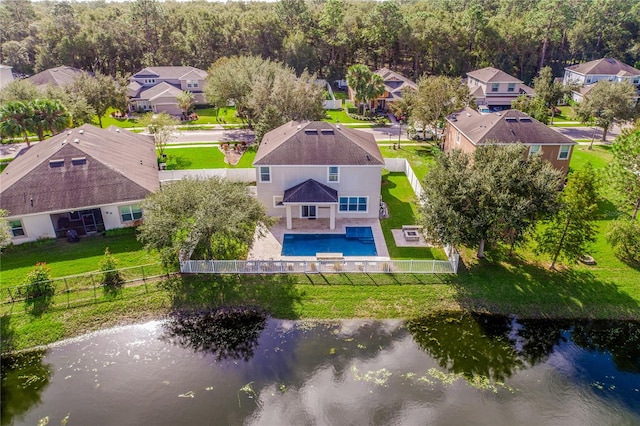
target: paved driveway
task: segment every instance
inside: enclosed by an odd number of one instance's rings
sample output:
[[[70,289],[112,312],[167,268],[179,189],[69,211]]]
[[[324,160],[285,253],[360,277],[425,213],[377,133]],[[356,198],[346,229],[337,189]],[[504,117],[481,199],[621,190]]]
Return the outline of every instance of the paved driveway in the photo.
[[[602,128],[584,127],[551,127],[555,130],[574,140],[579,139],[590,140],[594,137],[596,142],[602,139]],[[619,126],[613,126],[607,133],[606,141],[612,141],[619,135],[621,130]]]

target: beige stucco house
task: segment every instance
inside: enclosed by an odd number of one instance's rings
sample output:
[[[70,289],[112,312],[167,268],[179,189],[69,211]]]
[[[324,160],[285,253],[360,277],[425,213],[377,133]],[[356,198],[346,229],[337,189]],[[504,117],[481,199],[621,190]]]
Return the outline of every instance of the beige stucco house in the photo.
[[[566,67],[563,78],[563,85],[574,84],[576,88],[571,94],[574,101],[581,102],[593,87],[595,83],[602,80],[620,83],[628,81],[635,85],[640,95],[640,70],[612,58],[603,58],[601,59]]]
[[[8,220],[13,234],[12,243],[18,244],[43,238],[65,237],[68,230],[74,230],[80,235],[88,235],[111,229],[137,225],[142,217],[141,202],[146,196],[159,188],[157,161],[154,142],[147,137],[114,127],[102,129],[86,124],[80,127],[61,133],[33,146],[13,160],[1,174],[0,208],[8,211]]]
[[[259,147],[253,164],[256,168],[257,196],[266,207],[269,215],[286,218],[287,229],[292,229],[294,218],[313,220],[319,218],[329,219],[330,229],[335,229],[335,219],[350,218],[377,219],[379,215],[381,179],[382,169],[385,163],[380,150],[372,134],[324,122],[296,122],[292,121],[266,134]]]
[[[372,110],[383,112],[388,112],[390,104],[402,98],[403,92],[407,90],[417,90],[417,86],[416,83],[399,73],[386,68],[382,68],[375,71],[374,73],[380,75],[384,81],[384,93],[375,99],[371,100],[369,107]],[[355,90],[348,86],[348,93],[350,101],[355,101]]]
[[[486,106],[490,108],[508,109],[511,108],[511,102],[521,95],[533,96],[534,93],[533,89],[526,85],[520,80],[500,70],[493,67],[488,67],[477,70],[467,73],[467,83],[471,96],[475,99],[477,106]]]
[[[514,109],[485,115],[481,114],[475,110],[467,107],[458,112],[447,117],[447,127],[445,132],[444,151],[449,152],[456,149],[471,154],[480,146],[490,144],[508,144],[521,143],[528,148],[527,155],[539,154],[556,168],[566,174],[568,170],[573,148],[576,142],[520,111]]]
[[[188,91],[194,94],[194,105],[200,105],[205,103],[203,90],[207,73],[202,70],[188,66],[155,66],[146,68],[133,75],[127,88],[127,93],[130,99],[131,109],[135,111],[146,112],[146,111],[163,112],[174,115],[182,115],[182,110],[177,106],[176,96],[184,91]]]

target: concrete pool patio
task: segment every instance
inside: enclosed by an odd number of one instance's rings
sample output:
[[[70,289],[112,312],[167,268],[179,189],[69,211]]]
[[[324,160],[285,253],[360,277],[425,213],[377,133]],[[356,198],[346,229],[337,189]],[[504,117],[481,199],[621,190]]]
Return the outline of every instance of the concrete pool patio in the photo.
[[[390,260],[389,254],[379,219],[336,219],[335,230],[330,230],[329,219],[293,219],[292,229],[286,229],[286,220],[282,218],[268,230],[262,229],[265,235],[258,238],[258,229],[254,238],[254,244],[248,255],[247,260],[316,260],[316,256],[282,256],[282,246],[285,233],[290,234],[346,234],[346,227],[371,227],[376,248],[377,256],[343,256],[349,260],[370,260],[383,261]]]

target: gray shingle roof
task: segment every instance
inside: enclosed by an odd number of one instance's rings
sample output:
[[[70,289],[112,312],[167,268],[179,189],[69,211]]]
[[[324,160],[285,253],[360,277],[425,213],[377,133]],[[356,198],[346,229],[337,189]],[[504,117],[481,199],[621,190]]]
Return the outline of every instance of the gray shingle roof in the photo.
[[[522,81],[500,70],[493,67],[487,67],[478,70],[472,71],[467,73],[467,75],[485,83],[492,82],[509,82],[522,83]]]
[[[389,94],[389,99],[396,99],[402,97],[402,91],[409,89],[417,90],[417,86],[415,82],[400,74],[387,68],[382,68],[374,72],[384,78],[385,89]]]
[[[183,79],[187,74],[192,73],[201,79],[205,79],[207,75],[206,71],[190,66],[155,66],[151,67],[147,67],[137,73],[132,77],[137,78],[145,76],[154,76],[161,79]]]
[[[580,74],[587,75],[617,75],[622,72],[626,72],[627,74],[619,74],[621,75],[633,76],[640,75],[640,70],[612,58],[604,58],[592,61],[567,67],[567,69]]]
[[[137,96],[135,96],[135,99],[144,99],[151,100],[161,95],[166,94],[175,97],[181,94],[182,90],[173,85],[166,82],[161,82],[154,86],[141,90]]]
[[[283,203],[338,203],[338,195],[337,191],[312,179],[309,179],[284,191]]]
[[[58,87],[63,87],[73,83],[84,71],[73,67],[66,66],[62,66],[45,70],[30,77],[27,80],[37,86],[41,86],[50,85]]]
[[[457,129],[476,145],[491,143],[516,143],[542,145],[576,145],[574,141],[524,113],[514,109],[492,114],[483,115],[470,108],[465,108],[460,111],[447,117],[448,124]]]
[[[155,143],[150,138],[113,127],[102,129],[86,124],[80,127],[67,131],[34,145],[23,154],[14,159],[1,174],[0,208],[8,210],[10,216],[30,214],[58,210],[70,210],[142,199],[159,188]]]
[[[253,165],[384,165],[384,160],[373,135],[365,132],[324,122],[296,122],[292,121],[269,132],[264,136],[256,154]]]

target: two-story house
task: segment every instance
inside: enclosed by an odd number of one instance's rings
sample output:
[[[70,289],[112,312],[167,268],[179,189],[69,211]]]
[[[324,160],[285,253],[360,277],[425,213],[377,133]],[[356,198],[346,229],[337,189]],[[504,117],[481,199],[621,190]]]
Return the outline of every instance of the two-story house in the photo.
[[[335,219],[349,218],[378,219],[381,196],[381,172],[385,163],[380,150],[372,134],[324,122],[295,122],[291,121],[267,133],[260,144],[253,164],[256,168],[257,196],[266,207],[269,216],[286,217],[287,229],[293,229],[293,219],[329,219],[330,229],[335,229]]]
[[[133,75],[127,88],[127,93],[130,100],[130,108],[135,111],[146,112],[146,111],[163,112],[174,115],[179,115],[183,112],[177,104],[176,97],[184,91],[193,92],[195,105],[204,104],[205,102],[203,89],[207,75],[205,71],[189,66],[159,66],[157,67],[148,67]]]
[[[74,83],[76,79],[80,77],[85,71],[69,66],[61,66],[48,69],[40,72],[26,79],[42,90],[46,89],[47,86],[58,87],[65,87]]]
[[[447,127],[445,135],[444,150],[448,152],[457,149],[470,154],[474,152],[479,146],[491,144],[508,144],[521,143],[528,148],[527,155],[539,154],[556,168],[566,174],[568,170],[573,148],[576,142],[520,111],[513,109],[485,115],[468,107],[447,117]]]
[[[92,234],[110,229],[135,225],[139,223],[143,214],[139,204],[149,194],[159,189],[158,167],[154,141],[145,136],[114,127],[102,129],[86,124],[80,127],[63,132],[32,146],[23,154],[15,158],[1,173],[0,208],[8,211],[7,220],[11,229],[13,245],[44,238],[65,237],[67,231],[73,230],[79,235]]]
[[[493,67],[487,67],[482,69],[477,70],[467,73],[467,83],[471,96],[475,99],[477,106],[485,106],[491,109],[507,109],[511,108],[511,102],[521,95],[533,96],[534,90],[525,84],[520,80],[500,70]]]
[[[403,92],[407,90],[417,90],[417,86],[416,83],[399,73],[386,68],[381,68],[373,73],[380,75],[384,81],[384,93],[375,99],[371,100],[370,106],[371,110],[382,112],[387,112],[389,109],[389,104],[394,102],[402,97]],[[350,86],[348,88],[349,99],[353,101],[355,98],[355,92]]]
[[[612,58],[604,58],[567,67],[566,66],[563,78],[563,84],[567,85],[571,84],[576,86],[575,90],[572,90],[572,97],[574,101],[581,102],[593,87],[596,82],[603,80],[621,83],[625,81],[629,81],[636,86],[640,95],[640,70]]]

